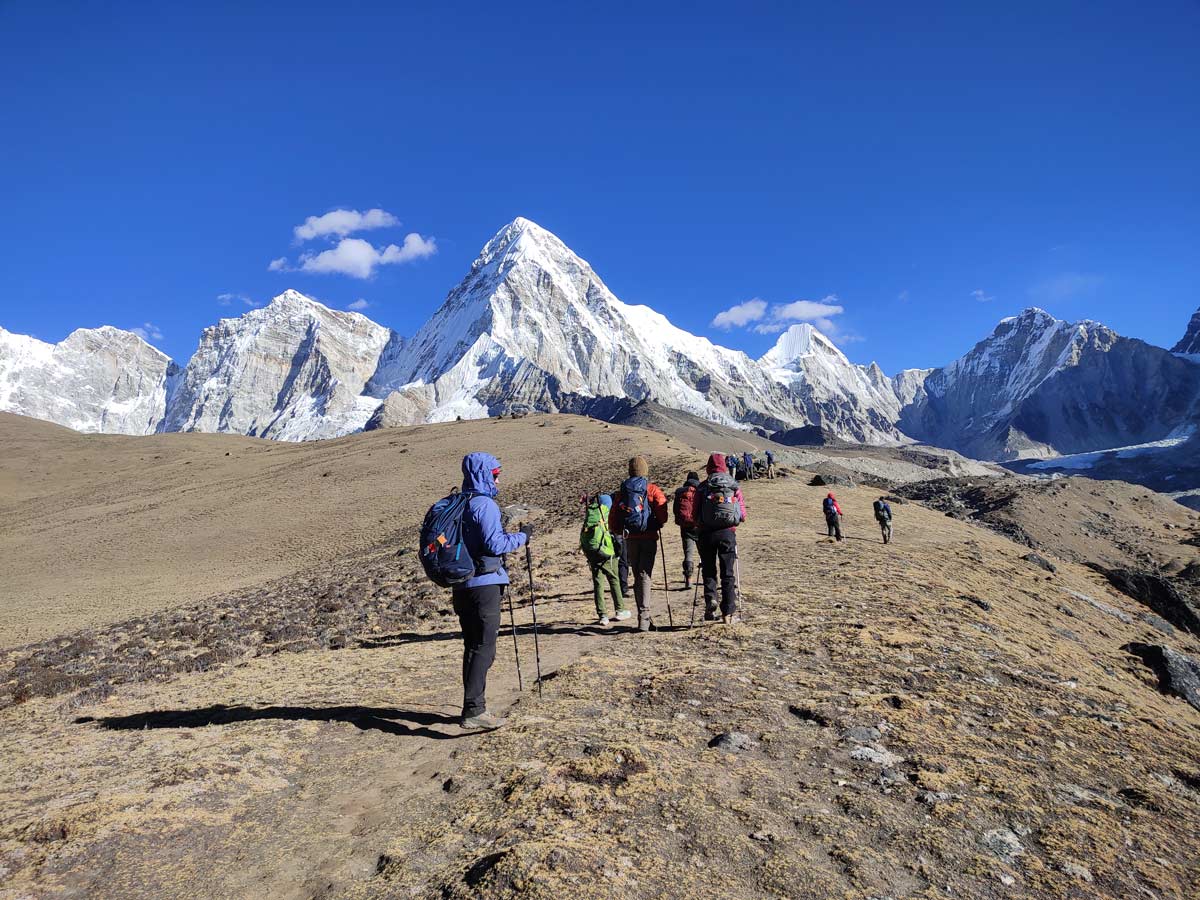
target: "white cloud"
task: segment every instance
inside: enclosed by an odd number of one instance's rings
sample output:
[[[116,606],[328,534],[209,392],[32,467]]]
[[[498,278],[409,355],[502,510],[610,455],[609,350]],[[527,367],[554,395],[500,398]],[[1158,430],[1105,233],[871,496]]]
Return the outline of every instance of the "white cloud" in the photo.
[[[1067,272],[1041,282],[1030,289],[1030,295],[1042,301],[1060,302],[1094,292],[1103,282],[1103,278],[1097,275],[1074,272]]]
[[[320,216],[309,216],[303,224],[294,228],[296,243],[331,235],[343,237],[355,232],[374,229],[399,226],[400,222],[395,216],[379,208],[374,208],[363,212],[356,210],[337,209]]]
[[[348,304],[347,308],[350,310],[359,311],[366,309],[370,305],[366,299],[360,298]]]
[[[268,266],[268,271],[284,271],[288,270],[288,266],[286,257],[280,257],[271,261]]]
[[[432,238],[422,238],[418,233],[409,233],[401,246],[390,244],[380,250],[361,238],[343,238],[333,248],[314,254],[310,252],[302,255],[299,261],[301,271],[318,274],[342,274],[362,279],[371,278],[377,266],[403,263],[426,257],[436,253],[436,241]]]
[[[717,314],[711,322],[711,326],[727,330],[733,327],[741,327],[763,318],[767,308],[767,302],[757,297],[732,307]]]
[[[160,340],[163,338],[163,334],[159,328],[150,322],[146,322],[141,326],[131,328],[130,331],[145,341]]]
[[[978,302],[989,302],[995,299],[995,297],[987,294],[981,289],[976,289],[971,292],[971,296]]]
[[[382,251],[380,260],[382,264],[389,264],[402,263],[430,256],[436,253],[437,249],[434,238],[423,238],[418,234],[414,232],[406,235],[402,246],[390,245]]]
[[[237,293],[223,293],[216,296],[218,304],[222,306],[228,306],[236,301],[246,303],[253,306],[245,295]]]
[[[897,297],[898,301],[903,303],[908,301],[910,297],[910,291],[906,289],[900,292]]]
[[[831,338],[840,331],[831,318],[844,312],[844,307],[837,302],[837,296],[830,294],[820,301],[800,300],[785,304],[776,304],[771,307],[769,315],[765,321],[755,326],[754,330],[761,334],[771,334],[781,332],[793,324],[800,322],[809,322]]]
[[[258,302],[248,297],[244,296],[240,298],[243,304],[251,308],[259,306]]]

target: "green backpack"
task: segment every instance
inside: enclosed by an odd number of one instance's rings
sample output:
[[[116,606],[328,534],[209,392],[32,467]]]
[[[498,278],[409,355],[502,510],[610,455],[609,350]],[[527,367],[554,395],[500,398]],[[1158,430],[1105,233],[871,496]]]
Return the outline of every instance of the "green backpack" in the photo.
[[[586,508],[585,519],[580,536],[580,546],[591,563],[602,563],[616,555],[607,520],[607,510],[595,499],[591,499]]]

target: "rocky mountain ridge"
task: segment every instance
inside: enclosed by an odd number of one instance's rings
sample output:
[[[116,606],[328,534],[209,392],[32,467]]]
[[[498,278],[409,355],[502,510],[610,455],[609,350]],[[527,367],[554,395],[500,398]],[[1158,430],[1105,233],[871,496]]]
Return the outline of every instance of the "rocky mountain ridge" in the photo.
[[[792,325],[760,360],[684,331],[652,309],[619,301],[591,267],[552,233],[520,217],[496,234],[428,322],[409,340],[357,313],[333,310],[291,289],[268,305],[206,328],[193,358],[181,369],[135,335],[112,328],[80,330],[55,346],[0,330],[0,408],[95,432],[218,431],[289,440],[331,437],[370,428],[535,411],[586,413],[595,417],[646,399],[717,423],[771,434],[812,427],[838,441],[892,445],[922,441],[986,459],[1042,458],[1162,440],[1200,422],[1200,367],[1184,357],[1117,334],[1098,322],[1065,323],[1036,308],[1001,321],[993,333],[960,359],[942,369],[913,369],[889,377],[876,365],[856,365],[810,324]]]
[[[1186,332],[1179,342],[1172,348],[1172,352],[1196,357],[1200,360],[1200,309],[1198,308],[1191,318]]]

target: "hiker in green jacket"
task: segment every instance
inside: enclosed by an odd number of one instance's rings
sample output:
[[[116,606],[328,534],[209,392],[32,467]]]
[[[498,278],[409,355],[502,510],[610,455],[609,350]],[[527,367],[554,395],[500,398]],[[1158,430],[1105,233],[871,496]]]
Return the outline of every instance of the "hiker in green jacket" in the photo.
[[[621,621],[631,618],[631,613],[626,607],[618,576],[618,559],[608,521],[612,503],[611,496],[600,494],[592,498],[586,506],[584,523],[581,530],[580,545],[590,565],[593,581],[595,606],[599,625],[606,626],[610,625],[604,594],[606,582],[613,599],[616,620]]]

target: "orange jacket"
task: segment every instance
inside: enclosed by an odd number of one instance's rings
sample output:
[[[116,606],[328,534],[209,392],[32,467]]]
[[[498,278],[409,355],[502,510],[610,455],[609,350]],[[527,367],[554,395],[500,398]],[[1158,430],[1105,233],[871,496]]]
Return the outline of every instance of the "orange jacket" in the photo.
[[[650,482],[647,489],[647,499],[650,506],[652,531],[642,533],[629,533],[624,536],[630,540],[657,540],[658,531],[667,524],[669,515],[668,502],[664,492],[655,484]],[[622,534],[624,526],[623,517],[619,509],[620,499],[620,491],[613,494],[613,503],[609,516],[609,523],[610,531],[615,534]]]

